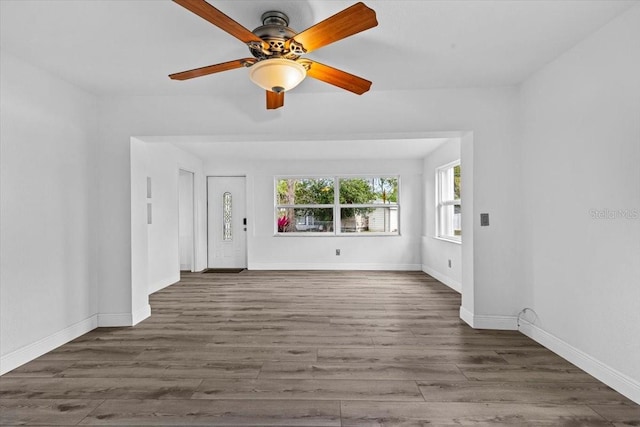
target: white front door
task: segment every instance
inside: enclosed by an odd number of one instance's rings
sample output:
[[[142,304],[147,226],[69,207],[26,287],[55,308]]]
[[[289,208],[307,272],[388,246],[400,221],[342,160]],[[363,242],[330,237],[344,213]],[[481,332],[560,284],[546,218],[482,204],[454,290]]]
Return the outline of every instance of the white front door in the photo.
[[[208,177],[207,183],[208,191],[208,268],[246,268],[246,234],[245,177]]]

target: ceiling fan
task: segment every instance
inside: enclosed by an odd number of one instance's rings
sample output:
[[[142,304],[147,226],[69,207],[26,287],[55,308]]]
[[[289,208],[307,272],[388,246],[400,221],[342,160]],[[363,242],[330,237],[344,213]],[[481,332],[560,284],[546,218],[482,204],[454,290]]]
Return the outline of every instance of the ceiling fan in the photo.
[[[247,45],[253,57],[240,59],[168,75],[173,80],[184,80],[244,67],[250,67],[250,79],[259,86],[266,90],[266,109],[276,109],[284,106],[284,93],[297,85],[307,76],[314,78],[360,95],[368,91],[371,85],[370,81],[335,68],[301,57],[302,55],[365,30],[375,27],[378,23],[375,12],[361,2],[355,4],[299,33],[288,27],[289,19],[284,13],[277,11],[267,11],[262,16],[263,25],[251,31],[241,25],[204,0],[172,0],[176,3],[235,37]]]

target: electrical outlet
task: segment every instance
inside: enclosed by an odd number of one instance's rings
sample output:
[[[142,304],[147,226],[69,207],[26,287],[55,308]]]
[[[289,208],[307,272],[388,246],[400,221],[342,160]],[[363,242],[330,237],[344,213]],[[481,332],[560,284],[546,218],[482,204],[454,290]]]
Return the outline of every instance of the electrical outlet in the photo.
[[[489,226],[489,214],[487,213],[481,213],[480,216],[480,225],[483,226]]]
[[[341,251],[340,249],[336,249],[336,256],[340,256],[341,255]]]
[[[450,258],[448,261],[448,267],[451,268],[452,266],[452,262]]]

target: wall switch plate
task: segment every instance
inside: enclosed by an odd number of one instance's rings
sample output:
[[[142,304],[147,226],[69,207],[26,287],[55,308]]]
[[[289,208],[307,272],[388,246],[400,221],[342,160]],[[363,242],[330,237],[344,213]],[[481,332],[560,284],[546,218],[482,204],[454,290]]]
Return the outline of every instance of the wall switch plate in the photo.
[[[336,256],[340,256],[341,255],[341,251],[340,249],[336,249]]]
[[[480,225],[483,226],[489,226],[489,214],[487,213],[481,213],[480,216]]]

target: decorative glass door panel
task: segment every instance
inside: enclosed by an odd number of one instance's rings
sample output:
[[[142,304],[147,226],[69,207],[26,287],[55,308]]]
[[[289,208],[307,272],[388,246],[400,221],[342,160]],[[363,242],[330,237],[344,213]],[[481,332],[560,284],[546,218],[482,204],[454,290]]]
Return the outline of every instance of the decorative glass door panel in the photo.
[[[223,195],[222,205],[223,213],[223,241],[233,241],[232,226],[232,196],[230,192],[225,192]]]

